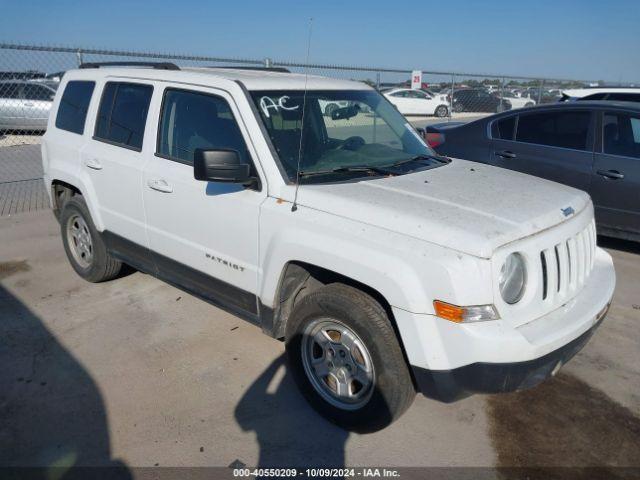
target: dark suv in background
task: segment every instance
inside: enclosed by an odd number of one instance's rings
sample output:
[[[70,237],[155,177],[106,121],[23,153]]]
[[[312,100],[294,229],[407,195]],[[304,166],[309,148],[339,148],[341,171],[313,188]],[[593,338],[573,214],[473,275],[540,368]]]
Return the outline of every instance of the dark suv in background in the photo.
[[[460,90],[455,90],[453,94],[453,104],[452,108],[454,112],[501,112],[511,109],[511,104],[508,100],[499,98],[483,89],[464,89]]]
[[[599,232],[606,235],[640,241],[640,104],[631,102],[582,101],[539,106],[491,116],[467,124],[437,125],[427,127],[427,141],[440,154],[489,164],[526,173],[562,183],[589,192],[595,205],[596,219]]]

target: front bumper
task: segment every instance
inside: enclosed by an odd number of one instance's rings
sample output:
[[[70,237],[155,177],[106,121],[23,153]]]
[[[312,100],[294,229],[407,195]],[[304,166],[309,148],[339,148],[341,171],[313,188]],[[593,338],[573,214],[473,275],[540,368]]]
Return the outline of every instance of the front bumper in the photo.
[[[499,393],[516,391],[533,387],[557,373],[560,367],[566,363],[584,347],[595,331],[601,324],[608,311],[610,303],[599,313],[594,326],[574,340],[560,348],[541,357],[528,361],[508,363],[476,363],[451,370],[430,370],[418,367],[413,367],[413,374],[420,392],[429,397],[445,402],[452,402],[475,393]]]
[[[439,318],[434,315],[417,314],[393,308],[394,317],[411,367],[418,387],[428,395],[444,401],[452,401],[473,392],[493,393],[528,388],[550,376],[556,367],[566,362],[582,348],[606,313],[615,289],[615,273],[612,260],[608,253],[598,247],[596,251],[594,266],[588,280],[576,295],[560,307],[543,316],[524,322],[517,318],[503,318],[499,320],[464,324],[457,324]]]

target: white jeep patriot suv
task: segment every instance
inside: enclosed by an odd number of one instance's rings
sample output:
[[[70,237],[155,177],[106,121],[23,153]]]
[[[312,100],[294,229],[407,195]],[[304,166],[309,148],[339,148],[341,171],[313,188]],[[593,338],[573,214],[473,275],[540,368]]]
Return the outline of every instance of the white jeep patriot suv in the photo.
[[[123,263],[158,277],[251,321],[273,338],[284,339],[292,373],[310,403],[332,421],[359,432],[380,429],[397,419],[410,405],[417,391],[448,402],[475,392],[502,392],[532,387],[553,374],[585,344],[607,312],[616,280],[610,256],[596,245],[592,203],[585,192],[504,169],[435,155],[401,114],[378,92],[361,83],[263,69],[185,68],[163,63],[131,65],[89,64],[64,74],[41,147],[46,182],[70,263],[79,275],[93,283],[116,278]],[[321,107],[329,103],[339,105],[328,114]]]

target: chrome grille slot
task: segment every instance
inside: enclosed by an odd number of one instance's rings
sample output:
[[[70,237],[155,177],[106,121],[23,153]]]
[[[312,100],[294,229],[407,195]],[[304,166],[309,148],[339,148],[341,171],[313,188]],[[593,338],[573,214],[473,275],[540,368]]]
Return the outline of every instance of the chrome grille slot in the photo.
[[[559,293],[561,289],[561,284],[562,278],[561,271],[560,258],[558,250],[558,246],[557,244],[554,248],[555,257],[557,274],[557,292]]]
[[[543,289],[542,294],[542,298],[544,301],[547,297],[548,287],[548,275],[545,256],[544,251],[540,251],[540,255],[542,274],[542,283]]]

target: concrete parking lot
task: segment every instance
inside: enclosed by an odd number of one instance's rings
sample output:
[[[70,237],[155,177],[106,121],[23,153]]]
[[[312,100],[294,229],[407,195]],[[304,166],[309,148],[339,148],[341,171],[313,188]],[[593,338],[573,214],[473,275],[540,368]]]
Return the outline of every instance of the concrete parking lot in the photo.
[[[0,218],[0,458],[0,466],[66,464],[140,466],[274,466],[299,465],[533,467],[551,466],[600,467],[610,477],[640,474],[614,467],[640,467],[640,245],[600,238],[599,243],[613,255],[619,281],[610,314],[589,344],[553,379],[532,390],[508,395],[474,396],[448,406],[419,396],[408,412],[394,425],[376,434],[360,435],[343,431],[319,417],[297,392],[283,361],[284,345],[263,335],[258,328],[147,275],[132,271],[116,280],[99,285],[84,282],[73,272],[64,255],[58,225],[45,204],[14,210]],[[0,195],[9,198],[1,185],[30,181],[29,176],[37,173],[37,161],[29,164],[6,152],[10,147],[0,149]],[[590,479],[591,470],[577,474]]]

